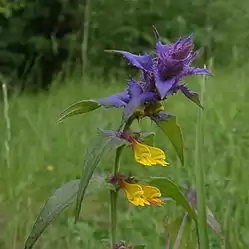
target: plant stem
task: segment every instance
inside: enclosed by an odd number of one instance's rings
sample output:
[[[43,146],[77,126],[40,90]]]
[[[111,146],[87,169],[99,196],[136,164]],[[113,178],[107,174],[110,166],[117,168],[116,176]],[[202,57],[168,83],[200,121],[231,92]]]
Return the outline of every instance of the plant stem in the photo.
[[[111,204],[110,208],[111,218],[111,233],[112,249],[115,249],[116,244],[117,240],[116,242],[117,221],[117,202],[118,192],[114,190],[110,190],[110,200]],[[113,175],[115,175],[118,173],[120,164],[120,157],[122,152],[123,146],[120,146],[116,151],[115,161],[113,171]]]
[[[112,249],[115,249],[116,243],[116,238],[117,220],[117,192],[113,191],[115,190],[110,190],[110,199],[111,207],[110,205],[111,222],[111,237]]]
[[[198,111],[197,123],[196,134],[196,148],[195,163],[196,177],[197,197],[197,201],[198,219],[198,223],[199,245],[200,249],[208,249],[209,247],[207,228],[207,227],[206,204],[204,178],[204,172],[203,155],[204,147],[203,149],[204,139],[204,116],[203,112],[200,108]],[[205,75],[202,82],[201,83],[201,97],[202,103],[204,98],[204,93]]]
[[[110,203],[111,201],[110,207],[111,225],[111,233],[112,249],[115,249],[117,237],[117,202],[118,192],[114,190],[110,190]],[[124,146],[120,146],[122,147],[117,148],[116,153],[114,165],[113,170],[113,176],[114,176],[119,172],[120,162],[120,157]],[[124,131],[128,130],[130,126],[134,119],[130,118],[125,124],[123,130]]]

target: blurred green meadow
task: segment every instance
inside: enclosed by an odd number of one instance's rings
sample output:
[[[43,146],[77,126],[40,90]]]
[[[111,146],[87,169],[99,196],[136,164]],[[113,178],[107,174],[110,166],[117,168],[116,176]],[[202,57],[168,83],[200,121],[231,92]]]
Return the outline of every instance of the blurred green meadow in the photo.
[[[62,84],[56,80],[49,92],[41,92],[35,95],[27,93],[9,99],[9,116],[11,123],[11,136],[9,157],[10,163],[7,168],[4,143],[7,132],[3,113],[4,105],[0,102],[0,134],[1,138],[0,151],[0,249],[21,249],[43,204],[55,189],[67,181],[81,177],[83,156],[85,148],[96,136],[97,128],[115,128],[119,126],[121,110],[112,110],[100,109],[88,114],[71,118],[60,124],[55,123],[60,113],[69,105],[81,99],[103,97],[121,90],[125,87],[124,81],[120,78],[104,82],[99,79],[86,78],[83,82],[75,77],[67,80]],[[205,110],[205,151],[204,158],[207,204],[221,225],[223,234],[226,238],[226,248],[249,248],[249,197],[248,182],[249,176],[248,165],[249,131],[248,100],[249,90],[248,79],[249,71],[245,68],[226,70],[212,70],[214,75],[206,81],[204,106]],[[87,196],[84,201],[79,223],[75,225],[73,221],[74,204],[65,210],[46,231],[37,242],[35,249],[57,249],[104,248],[108,237],[109,223],[108,192],[102,192]],[[134,161],[132,152],[127,148],[121,161],[121,171],[143,177],[149,175],[167,176],[181,184],[190,183],[195,186],[194,163],[197,106],[190,103],[188,99],[179,94],[168,99],[165,110],[176,115],[184,136],[186,165],[182,167],[171,144],[156,126],[147,120],[134,124],[134,130],[156,130],[156,145],[166,150],[170,164],[168,168],[160,167],[147,168],[139,165]],[[118,238],[130,242],[147,244],[149,248],[165,248],[166,233],[175,233],[167,228],[167,222],[184,214],[182,209],[169,202],[163,208],[157,207],[138,208],[130,205],[121,192],[119,199]],[[114,153],[102,160],[95,174],[111,174]],[[199,91],[201,77],[187,79],[191,89]],[[220,248],[218,239],[213,232],[209,230],[211,248]],[[196,248],[196,242],[189,236],[180,248]]]

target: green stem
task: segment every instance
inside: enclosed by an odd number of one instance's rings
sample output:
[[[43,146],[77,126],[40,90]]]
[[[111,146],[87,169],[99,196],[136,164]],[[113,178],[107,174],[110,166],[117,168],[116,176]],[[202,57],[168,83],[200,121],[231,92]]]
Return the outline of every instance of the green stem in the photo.
[[[110,199],[111,205],[110,209],[111,217],[111,234],[112,248],[115,249],[116,241],[117,222],[117,202],[118,192],[114,190],[110,190]],[[120,165],[120,158],[123,147],[124,146],[120,146],[116,151],[115,161],[113,171],[113,175],[115,175],[118,173]]]
[[[111,225],[111,233],[112,249],[115,249],[117,237],[117,202],[118,192],[114,190],[110,190],[110,203],[111,201],[110,207]],[[120,157],[124,146],[120,146],[122,147],[117,148],[116,153],[114,166],[113,170],[113,174],[114,176],[119,172],[120,162]],[[128,130],[133,120],[134,119],[129,119],[125,125],[124,126],[123,131]]]
[[[111,233],[112,249],[116,249],[115,248],[117,241],[117,204],[118,192],[114,190],[110,190],[110,195],[111,207],[110,211],[111,215]],[[114,176],[119,172],[120,162],[120,157],[124,146],[120,146],[122,147],[117,148],[114,165],[113,170],[113,176]],[[130,118],[124,125],[124,126],[123,130],[121,125],[121,128],[124,132],[125,131],[129,129],[134,119],[132,118]]]
[[[112,190],[110,190],[110,200],[111,204],[110,208],[111,220],[111,237],[112,249],[115,249],[116,244],[116,240],[117,222],[117,192]]]
[[[123,131],[125,131],[129,130],[130,127],[132,123],[135,119],[135,117],[130,117],[127,121],[124,126]]]
[[[198,223],[199,245],[199,249],[208,249],[209,245],[207,227],[206,203],[205,192],[205,188],[204,181],[205,183],[204,174],[203,154],[204,148],[203,149],[204,139],[204,116],[203,112],[200,108],[198,111],[197,123],[196,136],[196,149],[195,164],[196,177],[197,197],[197,201],[198,219]],[[205,76],[202,83],[201,81],[201,98],[203,101],[204,94],[204,90]]]

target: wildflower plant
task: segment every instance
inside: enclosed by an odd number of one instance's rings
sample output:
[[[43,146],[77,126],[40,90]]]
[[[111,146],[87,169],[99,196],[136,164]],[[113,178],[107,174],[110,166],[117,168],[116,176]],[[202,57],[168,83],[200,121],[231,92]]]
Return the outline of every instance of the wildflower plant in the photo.
[[[111,248],[136,248],[136,245],[131,247],[117,241],[117,197],[119,193],[132,205],[148,208],[152,205],[162,209],[167,203],[164,198],[169,198],[173,200],[185,210],[186,215],[197,222],[197,215],[195,207],[184,195],[181,187],[166,177],[151,177],[142,180],[135,176],[131,177],[123,174],[120,160],[124,147],[129,148],[134,161],[140,165],[146,167],[170,167],[170,162],[165,152],[161,148],[152,146],[148,141],[155,133],[136,131],[132,130],[132,123],[147,118],[151,119],[156,126],[169,138],[182,164],[184,164],[183,140],[181,130],[176,121],[175,115],[164,112],[164,102],[168,101],[169,97],[179,92],[202,108],[198,93],[190,90],[185,81],[185,77],[191,75],[211,75],[207,68],[196,68],[191,65],[201,50],[194,51],[193,39],[192,35],[185,38],[181,38],[172,44],[163,44],[160,40],[157,30],[153,27],[156,41],[155,55],[150,54],[136,55],[129,52],[117,50],[108,51],[123,55],[130,65],[138,69],[140,76],[139,80],[131,79],[127,82],[127,87],[123,91],[98,99],[82,100],[72,105],[62,112],[58,121],[61,122],[70,117],[91,112],[101,107],[108,108],[123,108],[119,129],[107,130],[99,129],[97,137],[86,150],[84,158],[82,175],[81,179],[69,181],[54,192],[45,205],[35,223],[25,245],[25,249],[31,249],[38,238],[46,228],[60,212],[76,199],[75,222],[78,220],[83,199],[91,190],[105,187],[110,192]],[[93,175],[103,156],[112,150],[116,151],[113,170],[104,178]]]

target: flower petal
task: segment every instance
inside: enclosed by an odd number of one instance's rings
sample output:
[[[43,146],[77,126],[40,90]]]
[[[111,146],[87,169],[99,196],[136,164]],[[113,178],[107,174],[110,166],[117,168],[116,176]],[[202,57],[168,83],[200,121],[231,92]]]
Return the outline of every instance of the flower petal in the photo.
[[[151,161],[151,165],[159,165],[166,166],[170,164],[165,161],[166,157],[164,151],[159,148],[148,146],[147,146],[150,152]]]
[[[111,50],[111,52],[119,53],[121,54],[128,60],[130,64],[136,67],[149,72],[150,71],[152,71],[153,61],[153,60],[152,56],[148,54],[140,55],[136,55],[126,51],[116,50]]]
[[[129,86],[128,90],[128,94],[129,94],[131,99],[136,98],[142,94],[143,90],[141,86],[136,81],[130,80],[128,83]]]
[[[133,145],[135,160],[139,163],[145,166],[151,166],[150,153],[150,152],[146,145],[141,143],[135,142]]]
[[[129,101],[129,96],[127,92],[122,92],[117,94],[116,94],[103,98],[95,100],[98,103],[102,105],[107,108],[113,107],[118,108],[123,107],[121,106],[126,106]]]
[[[161,99],[164,99],[167,95],[167,94],[172,87],[176,82],[176,77],[170,78],[172,79],[166,80],[164,81],[160,79],[160,77],[159,73],[155,73],[155,84],[158,91],[161,97]]]
[[[145,81],[144,87],[144,91],[152,91],[155,87],[153,76],[153,75],[154,74],[150,73],[144,71],[144,83]]]
[[[162,58],[168,55],[169,49],[170,51],[171,46],[168,44],[163,45],[160,41],[159,38],[159,34],[156,28],[154,27],[153,26],[154,35],[155,33],[156,43],[156,51],[159,58]]]
[[[184,76],[193,75],[205,75],[210,76],[212,75],[208,69],[206,68],[201,68],[189,67],[186,69],[184,69]]]
[[[189,56],[193,49],[193,42],[192,35],[191,35],[184,39],[180,39],[175,43],[173,44],[171,54],[172,58],[178,60],[183,60],[187,58]]]
[[[126,106],[124,111],[123,118],[124,121],[128,119],[135,111],[135,110],[144,105],[145,102],[148,102],[156,100],[156,94],[152,92],[144,92],[139,96],[135,98],[131,99],[131,100]]]
[[[150,204],[143,196],[143,192],[142,187],[138,184],[132,184],[125,182],[127,181],[121,180],[119,182],[120,187],[121,187],[124,191],[129,202],[136,206],[144,206],[145,204],[149,205]]]
[[[159,189],[153,186],[148,185],[144,185],[140,184],[140,185],[142,188],[144,192],[144,196],[146,200],[147,199],[150,204],[153,204],[158,206],[162,206],[164,204],[162,200],[158,198],[162,197],[161,196],[161,193]]]
[[[139,184],[142,188],[142,189],[144,192],[144,196],[149,199],[157,197],[161,197],[161,193],[159,189],[157,187],[148,185]]]
[[[197,50],[193,53],[186,59],[185,63],[189,65],[193,62],[200,53],[200,52],[204,50],[201,48]]]
[[[133,140],[132,145],[132,147],[134,151],[135,160],[139,163],[145,166],[159,165],[166,166],[169,164],[165,161],[166,157],[164,151],[159,148],[150,146],[139,142],[135,140]]]

